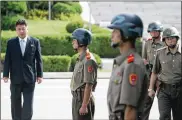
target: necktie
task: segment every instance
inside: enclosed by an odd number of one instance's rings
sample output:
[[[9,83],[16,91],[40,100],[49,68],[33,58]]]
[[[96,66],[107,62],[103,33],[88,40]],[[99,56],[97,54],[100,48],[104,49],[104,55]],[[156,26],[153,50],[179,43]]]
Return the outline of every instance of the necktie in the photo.
[[[21,48],[22,54],[24,57],[25,48],[25,44],[26,46],[25,41],[26,40],[21,39]]]

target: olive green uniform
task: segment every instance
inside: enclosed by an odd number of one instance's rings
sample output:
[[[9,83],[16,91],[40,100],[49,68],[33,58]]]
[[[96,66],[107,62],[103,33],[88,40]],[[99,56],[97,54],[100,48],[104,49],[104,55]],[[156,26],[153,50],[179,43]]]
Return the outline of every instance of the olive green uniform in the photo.
[[[181,63],[181,54],[176,47],[174,53],[170,52],[170,51],[167,46],[158,50],[157,53],[154,63],[153,70],[154,73],[158,75],[158,80],[162,82],[161,86],[160,84],[160,89],[158,93],[158,103],[160,116],[160,120],[170,120],[171,118],[171,110],[172,108],[173,115],[173,119],[176,120],[182,120],[181,115],[182,108],[181,104],[182,90],[182,82]]]
[[[138,113],[142,112],[144,103],[144,99],[147,91],[146,83],[147,85],[146,72],[145,67],[142,59],[133,49],[131,50],[130,50],[126,53],[124,53],[114,59],[112,74],[111,75],[109,85],[107,96],[107,100],[109,112],[109,119],[112,120],[123,120],[124,116],[124,112],[126,105],[130,105],[134,107],[136,107],[137,113]]]
[[[150,64],[153,64],[154,62],[154,61],[156,54],[156,50],[165,46],[165,43],[161,41],[158,41],[154,42],[154,40],[147,40],[144,45],[144,47],[142,57],[143,58],[149,61]]]
[[[148,64],[146,66],[148,74],[148,83],[150,83],[150,77],[152,70],[153,65],[156,54],[157,49],[161,48],[165,46],[165,43],[161,41],[156,41],[155,43],[153,39],[150,39],[146,41],[144,45],[143,53],[142,54],[142,58],[146,59],[148,62]],[[148,120],[149,118],[150,111],[152,106],[153,102],[154,99],[152,99],[147,95],[145,103],[144,111],[142,116],[142,120]],[[156,90],[156,85],[155,87],[155,92]]]
[[[73,96],[72,103],[72,114],[73,120],[93,120],[94,116],[95,106],[92,93],[91,96],[90,101],[87,107],[88,109],[88,114],[84,115],[80,115],[79,113],[79,109],[81,108],[84,96],[84,91],[85,85],[86,83],[94,85],[93,86],[93,91],[94,91],[97,81],[97,65],[94,58],[92,54],[90,53],[88,54],[91,54],[91,58],[86,58],[89,56],[86,56],[87,52],[85,50],[79,57],[75,66],[75,67],[72,78],[71,83],[71,91]]]

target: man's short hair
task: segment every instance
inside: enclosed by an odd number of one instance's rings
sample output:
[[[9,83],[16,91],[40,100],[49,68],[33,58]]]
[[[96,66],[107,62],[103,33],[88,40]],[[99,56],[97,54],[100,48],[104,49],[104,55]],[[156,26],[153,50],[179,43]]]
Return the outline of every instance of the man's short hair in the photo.
[[[18,21],[17,19],[16,26],[19,25],[23,25],[27,26],[27,24],[26,20],[23,19],[19,19]]]

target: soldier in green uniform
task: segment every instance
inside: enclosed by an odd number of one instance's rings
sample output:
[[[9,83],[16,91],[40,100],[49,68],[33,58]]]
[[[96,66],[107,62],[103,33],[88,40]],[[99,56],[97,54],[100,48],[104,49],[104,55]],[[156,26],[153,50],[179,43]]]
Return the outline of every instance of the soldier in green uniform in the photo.
[[[161,23],[158,21],[154,21],[156,22],[151,22],[148,26],[148,28],[147,32],[150,33],[150,34],[152,38],[150,38],[145,42],[143,50],[142,57],[144,59],[148,74],[149,78],[148,83],[150,83],[150,78],[152,71],[152,70],[154,59],[156,55],[156,50],[165,46],[165,44],[166,43],[162,42],[161,37],[162,39],[161,32],[163,31],[163,27]],[[142,120],[148,120],[149,118],[150,111],[153,103],[154,98],[153,100],[152,98],[147,95],[145,103],[144,111],[142,116]],[[157,85],[156,86],[154,89],[154,91],[156,91]]]
[[[157,53],[155,59],[151,77],[150,84],[148,91],[149,91],[148,95],[151,97],[155,96],[154,86],[157,76],[160,83],[161,81],[160,89],[157,96],[158,98],[158,103],[160,116],[160,120],[171,120],[171,108],[172,110],[173,116],[173,120],[182,120],[181,114],[182,114],[181,98],[182,96],[182,82],[181,63],[181,54],[178,49],[178,44],[177,44],[179,37],[180,39],[179,33],[175,27],[169,27],[171,28],[166,28],[163,33],[163,39],[165,42],[167,46],[163,48],[157,50]]]
[[[109,114],[109,120],[138,120],[139,118],[139,113],[142,112],[144,104],[144,99],[146,95],[147,89],[146,84],[147,86],[147,78],[145,66],[143,61],[141,57],[135,50],[135,42],[137,38],[142,37],[143,29],[143,25],[142,21],[139,16],[138,16],[134,14],[119,14],[112,19],[111,24],[107,27],[113,30],[111,38],[111,46],[114,48],[119,48],[121,54],[117,57],[114,59],[112,73],[110,79],[108,91],[107,95],[107,99]]]
[[[91,42],[92,38],[91,34],[88,30],[81,28],[79,28],[74,31],[73,30],[72,36],[73,40],[72,42],[74,50],[75,50],[78,52],[79,56],[76,63],[73,74],[70,87],[71,87],[71,91],[73,96],[72,103],[72,114],[73,120],[92,120],[94,119],[94,115],[95,107],[92,91],[94,91],[97,83],[97,65],[94,56],[89,51],[87,47]]]

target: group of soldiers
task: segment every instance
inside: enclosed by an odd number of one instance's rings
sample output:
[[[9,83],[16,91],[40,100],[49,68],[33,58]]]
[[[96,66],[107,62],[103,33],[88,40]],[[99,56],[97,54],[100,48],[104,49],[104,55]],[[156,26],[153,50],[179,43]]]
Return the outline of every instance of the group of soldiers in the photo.
[[[156,21],[149,24],[147,32],[152,36],[144,44],[142,57],[136,52],[135,47],[136,40],[143,37],[143,23],[140,17],[134,14],[119,14],[113,18],[108,28],[112,29],[111,42],[111,47],[119,49],[120,55],[114,58],[112,70],[107,93],[107,103],[109,115],[109,120],[148,120],[155,94],[157,96],[160,116],[159,120],[171,120],[171,111],[172,109],[173,120],[182,120],[182,95],[181,60],[181,53],[179,49],[181,49],[178,44],[180,38],[178,30],[174,27],[170,27],[163,30],[163,27],[161,23]],[[43,65],[41,55],[41,49],[39,40],[28,35],[28,27],[26,21],[21,19],[16,22],[16,27],[17,37],[8,40],[3,71],[3,79],[6,84],[10,76],[11,84],[10,83],[11,98],[11,112],[13,120],[31,120],[33,115],[33,100],[35,85],[36,81],[39,85],[43,79]],[[72,41],[73,49],[78,52],[79,55],[75,66],[70,86],[73,98],[72,101],[72,116],[73,120],[94,120],[95,106],[93,92],[95,91],[97,84],[97,71],[98,67],[95,59],[93,55],[89,50],[88,47],[92,40],[91,32],[83,28],[79,28],[72,32]],[[22,93],[23,95],[23,106],[22,103]]]
[[[178,41],[180,38],[178,30],[174,27],[170,27],[163,30],[163,27],[161,23],[157,21],[153,22],[148,25],[148,32],[151,36],[151,38],[144,42],[142,53],[142,57],[135,51],[135,43],[138,38],[141,38],[143,33],[143,23],[140,17],[134,14],[119,14],[113,18],[108,28],[113,30],[111,37],[111,47],[119,49],[120,55],[114,58],[113,65],[107,95],[107,103],[109,115],[109,120],[149,120],[150,109],[151,109],[155,95],[157,96],[160,116],[159,120],[171,120],[171,108],[172,110],[173,120],[182,120],[181,110],[182,112],[182,89],[181,66],[181,53],[179,49]],[[95,106],[92,92],[95,91],[97,83],[97,64],[94,57],[91,52],[89,52],[88,46],[91,42],[92,38],[91,32],[82,28],[78,28],[72,33],[73,41],[72,40],[73,47],[79,54],[74,70],[70,86],[73,97],[72,102],[72,120],[93,120],[94,118]]]

